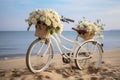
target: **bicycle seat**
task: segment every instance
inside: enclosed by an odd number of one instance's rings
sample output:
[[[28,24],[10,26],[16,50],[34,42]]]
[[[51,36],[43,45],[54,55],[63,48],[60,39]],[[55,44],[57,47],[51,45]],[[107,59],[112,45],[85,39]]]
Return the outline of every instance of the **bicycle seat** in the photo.
[[[78,34],[83,34],[87,33],[87,30],[78,28],[71,28],[76,31],[77,31]]]

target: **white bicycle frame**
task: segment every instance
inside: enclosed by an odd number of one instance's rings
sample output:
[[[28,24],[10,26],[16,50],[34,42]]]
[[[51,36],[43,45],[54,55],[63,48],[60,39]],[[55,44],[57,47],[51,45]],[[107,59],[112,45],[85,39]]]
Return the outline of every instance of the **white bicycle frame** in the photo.
[[[78,49],[78,47],[82,45],[82,41],[81,43],[77,41],[78,35],[75,41],[74,39],[74,41],[69,39],[65,37],[61,34],[58,35],[61,37],[57,37],[59,36],[55,33],[51,36],[51,40],[52,38],[55,43],[57,47],[60,54],[63,55],[65,54],[62,52],[62,51],[60,47],[60,46],[65,49],[69,51],[71,52],[69,53],[76,53]],[[73,44],[73,45],[72,49],[71,49],[67,47],[61,43],[60,38],[61,38],[70,43]],[[71,56],[64,55],[67,56],[67,58],[71,58]],[[75,55],[73,55],[72,58],[75,59]],[[93,41],[95,39],[90,39],[90,42],[92,40]],[[84,60],[86,58],[85,56]],[[87,41],[89,41],[88,39]],[[86,42],[85,40],[84,42]]]

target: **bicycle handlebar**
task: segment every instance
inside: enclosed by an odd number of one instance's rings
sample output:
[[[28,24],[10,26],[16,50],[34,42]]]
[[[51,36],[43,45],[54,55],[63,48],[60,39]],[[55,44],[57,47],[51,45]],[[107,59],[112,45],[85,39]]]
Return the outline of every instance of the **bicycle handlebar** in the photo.
[[[63,16],[61,16],[61,21],[69,23],[70,22],[74,22],[74,20],[67,18]]]

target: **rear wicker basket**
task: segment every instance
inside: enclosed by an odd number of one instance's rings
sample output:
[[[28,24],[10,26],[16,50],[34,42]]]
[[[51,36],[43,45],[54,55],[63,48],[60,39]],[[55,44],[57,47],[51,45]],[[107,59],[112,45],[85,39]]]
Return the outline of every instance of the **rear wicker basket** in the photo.
[[[88,32],[84,34],[79,34],[79,36],[85,40],[88,40],[93,38],[95,34],[92,34]]]
[[[47,26],[42,24],[37,24],[36,27],[35,32],[35,36],[36,36],[42,39],[50,39],[51,35],[48,30]]]

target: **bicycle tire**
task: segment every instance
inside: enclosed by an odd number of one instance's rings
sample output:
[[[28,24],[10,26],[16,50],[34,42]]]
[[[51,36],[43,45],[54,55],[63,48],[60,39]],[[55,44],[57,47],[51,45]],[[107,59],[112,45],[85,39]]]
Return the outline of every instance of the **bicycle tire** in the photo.
[[[75,64],[77,67],[77,68],[81,69],[85,69],[91,66],[97,69],[100,65],[102,61],[103,49],[101,45],[101,44],[96,41],[90,40],[83,42],[79,47],[75,55],[75,57],[78,59],[75,59]]]
[[[33,41],[30,45],[27,51],[26,58],[26,64],[28,69],[33,73],[37,73],[42,71],[46,69],[50,63],[50,62],[53,57],[53,50],[52,46],[50,42],[47,44],[46,43],[41,41],[42,40],[37,39]]]

